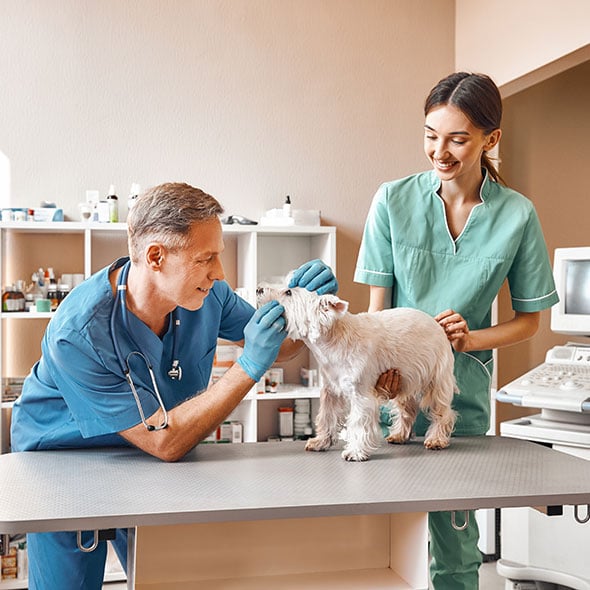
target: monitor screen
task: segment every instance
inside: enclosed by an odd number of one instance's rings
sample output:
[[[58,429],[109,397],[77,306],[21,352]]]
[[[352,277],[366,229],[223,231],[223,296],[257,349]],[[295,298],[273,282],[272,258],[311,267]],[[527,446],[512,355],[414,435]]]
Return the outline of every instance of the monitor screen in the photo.
[[[556,332],[566,334],[590,336],[590,247],[578,247],[576,248],[559,248],[555,250],[554,263],[554,274],[557,291],[561,301],[553,307],[551,313],[551,329]]]
[[[565,260],[566,283],[564,297],[565,314],[590,314],[590,260]]]

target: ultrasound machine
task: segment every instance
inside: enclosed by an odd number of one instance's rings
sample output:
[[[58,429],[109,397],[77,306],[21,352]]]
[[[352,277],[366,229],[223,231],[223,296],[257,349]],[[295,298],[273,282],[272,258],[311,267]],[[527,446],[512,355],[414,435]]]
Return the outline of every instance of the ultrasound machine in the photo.
[[[580,339],[553,348],[547,352],[545,362],[502,388],[495,394],[498,401],[541,410],[537,414],[500,423],[500,435],[533,441],[552,447],[556,450],[590,460],[590,339],[586,338],[590,335],[590,247],[556,248],[554,260],[554,276],[560,300],[551,310],[551,331]],[[548,515],[531,508],[502,509],[501,532],[501,558],[497,563],[497,572],[506,578],[506,590],[590,590],[590,505],[582,512],[577,508],[565,506],[554,509],[557,514]]]

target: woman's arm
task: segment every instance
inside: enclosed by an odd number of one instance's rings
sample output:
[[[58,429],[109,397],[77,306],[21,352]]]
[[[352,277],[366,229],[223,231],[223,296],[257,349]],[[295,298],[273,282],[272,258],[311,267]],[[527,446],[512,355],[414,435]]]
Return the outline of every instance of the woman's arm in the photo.
[[[391,288],[375,286],[370,286],[370,299],[368,312],[380,311],[391,306],[390,304],[391,300]]]
[[[435,318],[444,329],[454,349],[458,352],[466,352],[505,347],[524,341],[530,338],[537,332],[540,319],[540,312],[525,313],[517,311],[512,319],[488,328],[471,331],[463,317],[458,313],[450,309],[438,314]]]
[[[512,319],[488,328],[471,331],[463,317],[453,310],[449,309],[438,314],[435,318],[444,329],[449,340],[457,352],[466,352],[506,347],[529,339],[537,332],[540,320],[540,312],[516,312]],[[369,311],[378,311],[384,309],[389,301],[391,290],[384,287],[370,286],[370,296]]]

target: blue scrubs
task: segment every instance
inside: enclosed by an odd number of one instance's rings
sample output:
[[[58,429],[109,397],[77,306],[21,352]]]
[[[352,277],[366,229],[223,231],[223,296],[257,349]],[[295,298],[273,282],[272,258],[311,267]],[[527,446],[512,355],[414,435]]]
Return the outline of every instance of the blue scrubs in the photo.
[[[383,184],[375,195],[367,219],[355,273],[355,281],[375,286],[392,288],[392,307],[414,307],[434,316],[450,307],[463,316],[472,331],[491,326],[492,304],[504,281],[508,281],[514,311],[535,312],[549,308],[558,301],[547,251],[538,217],[531,202],[522,195],[489,179],[486,170],[480,191],[481,203],[474,207],[460,235],[454,240],[447,225],[444,203],[438,193],[441,182],[433,170]],[[470,525],[462,532],[452,529],[449,512],[429,513],[430,545],[432,557],[430,568],[432,584],[436,590],[472,590],[478,587],[478,572],[482,558],[477,545],[479,535],[474,514],[470,513]],[[452,404],[459,414],[453,435],[484,435],[489,427],[490,406],[489,399],[492,370],[492,350],[455,353],[455,374],[460,392]],[[424,435],[429,421],[420,413],[415,425],[416,434]]]
[[[116,302],[109,280],[109,272],[126,263],[126,257],[101,270],[75,288],[61,304],[48,326],[42,342],[42,355],[25,381],[22,394],[14,405],[12,416],[11,441],[13,451],[129,445],[118,433],[141,422],[138,409],[112,343],[116,337],[123,358],[137,349],[150,360],[165,407],[169,410],[207,388],[218,338],[236,341],[243,340],[243,329],[254,312],[253,307],[235,294],[225,281],[217,281],[199,311],[177,308],[171,316],[168,329],[162,340],[128,310],[128,325],[122,321],[120,304]],[[30,561],[30,589],[73,590],[101,588],[106,551],[104,545],[91,554],[82,553],[76,547],[75,533],[44,533],[27,536]],[[130,360],[131,372],[146,418],[159,409],[145,362],[134,354]],[[183,371],[181,380],[170,380],[168,373],[174,359],[179,359]],[[126,552],[124,535],[120,532],[114,545],[124,563]],[[115,334],[111,333],[111,316],[114,311]]]

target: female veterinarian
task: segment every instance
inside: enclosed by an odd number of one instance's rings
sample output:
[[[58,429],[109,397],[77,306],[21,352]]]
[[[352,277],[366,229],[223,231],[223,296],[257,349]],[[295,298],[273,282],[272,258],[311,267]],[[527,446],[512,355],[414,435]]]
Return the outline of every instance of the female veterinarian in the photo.
[[[492,368],[492,349],[514,344],[532,337],[538,329],[540,312],[558,302],[543,234],[534,207],[528,199],[505,186],[487,154],[499,142],[502,107],[500,92],[488,76],[461,72],[445,77],[431,91],[425,102],[424,151],[434,169],[381,185],[374,198],[366,222],[354,280],[370,285],[370,312],[391,306],[418,308],[434,316],[446,332],[455,354],[455,373],[460,392],[453,402],[458,416],[454,434],[458,436],[484,435],[489,427],[489,398]],[[432,585],[437,590],[478,589],[478,572],[482,557],[477,546],[479,533],[473,513],[466,531],[452,529],[450,513],[429,514],[432,559],[430,566]],[[506,278],[509,284],[514,315],[511,320],[491,327],[491,304]],[[423,435],[428,424],[420,415],[415,424],[416,434]]]

